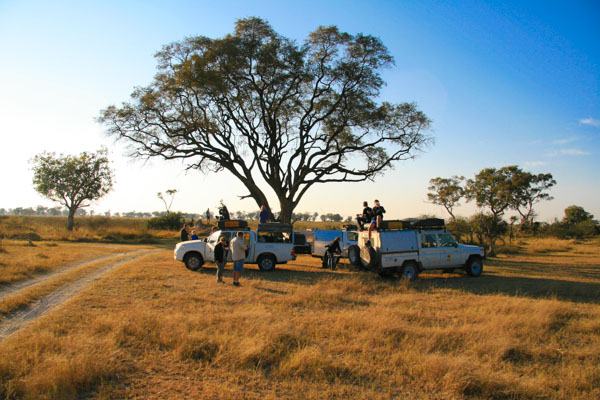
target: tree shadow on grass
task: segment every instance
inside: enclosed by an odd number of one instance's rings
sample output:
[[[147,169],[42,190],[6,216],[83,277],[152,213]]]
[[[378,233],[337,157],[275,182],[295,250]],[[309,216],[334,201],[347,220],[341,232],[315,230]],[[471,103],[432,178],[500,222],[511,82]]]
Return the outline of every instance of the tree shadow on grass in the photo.
[[[567,269],[558,265],[507,261],[488,263],[488,269],[478,278],[469,277],[462,271],[444,275],[438,271],[421,274],[417,281],[410,283],[410,287],[418,291],[429,291],[433,289],[450,289],[480,295],[503,295],[541,299],[556,299],[575,302],[600,304],[600,267],[586,267],[585,270],[574,267]],[[404,282],[396,276],[391,278],[382,278],[372,272],[360,271],[341,273],[315,267],[311,267],[299,270],[290,265],[279,265],[272,271],[260,271],[254,263],[245,266],[241,279],[270,282],[292,283],[311,285],[325,279],[329,281],[352,279],[367,280],[391,288],[405,286]],[[216,266],[207,262],[197,273],[209,275],[216,275]],[[525,276],[529,273],[553,275],[560,272],[560,276],[565,279]],[[584,282],[571,280],[575,278],[598,278],[598,282]],[[231,274],[231,263],[227,264],[226,274]],[[502,273],[519,274],[507,276]]]
[[[451,274],[444,277],[423,275],[414,287],[418,290],[428,290],[441,288],[462,291],[479,295],[494,295],[498,294],[519,297],[526,297],[540,299],[547,299],[552,298],[581,303],[591,303],[600,304],[600,283],[574,281],[536,277],[512,276],[504,276],[490,272],[485,272],[481,277],[474,278],[461,274]]]

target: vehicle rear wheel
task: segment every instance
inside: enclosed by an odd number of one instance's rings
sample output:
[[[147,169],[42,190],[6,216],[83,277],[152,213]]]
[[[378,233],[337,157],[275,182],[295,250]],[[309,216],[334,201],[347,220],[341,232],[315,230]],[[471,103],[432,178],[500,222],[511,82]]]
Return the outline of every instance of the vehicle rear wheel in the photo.
[[[374,270],[377,266],[377,252],[370,246],[364,246],[360,251],[360,256],[361,262],[365,269]]]
[[[351,245],[348,249],[348,258],[351,264],[357,266],[362,266],[360,254],[360,248],[356,245]]]
[[[478,277],[482,274],[483,270],[483,263],[480,257],[474,257],[470,259],[469,259],[466,265],[465,269],[468,275],[469,275],[473,277]]]
[[[258,258],[257,263],[258,265],[260,270],[265,271],[270,271],[276,268],[276,260],[274,256],[270,255],[262,255]]]
[[[419,271],[418,267],[416,263],[412,261],[409,261],[404,264],[401,268],[400,273],[400,277],[409,281],[413,281],[418,277]]]
[[[192,252],[185,255],[184,259],[184,263],[187,269],[194,271],[198,270],[203,264],[204,262],[203,258],[200,254],[196,252]]]

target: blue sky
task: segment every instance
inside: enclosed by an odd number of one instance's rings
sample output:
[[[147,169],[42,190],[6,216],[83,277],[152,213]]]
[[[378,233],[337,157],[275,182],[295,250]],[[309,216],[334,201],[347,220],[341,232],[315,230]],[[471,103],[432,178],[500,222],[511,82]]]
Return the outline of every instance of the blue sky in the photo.
[[[106,137],[94,119],[104,107],[126,101],[134,87],[149,84],[155,72],[154,53],[164,45],[194,35],[219,37],[231,32],[236,19],[251,16],[267,19],[279,33],[300,41],[320,25],[337,25],[346,32],[371,34],[382,39],[397,63],[383,74],[387,84],[381,99],[394,102],[415,101],[433,121],[434,145],[415,160],[401,163],[374,183],[315,186],[298,206],[297,211],[338,212],[345,216],[357,213],[363,200],[380,199],[393,219],[429,213],[445,217],[443,209],[425,202],[429,178],[462,175],[471,177],[483,168],[516,164],[530,172],[551,172],[558,182],[552,193],[555,199],[536,206],[541,221],[561,217],[565,207],[576,203],[600,219],[600,89],[600,4],[592,1],[552,2],[520,2],[338,1],[273,2],[267,1],[78,2],[0,1],[0,135],[0,165],[3,180],[0,207],[9,208],[53,204],[36,194],[31,184],[32,174],[28,160],[44,150],[72,154],[108,146],[116,175],[115,190],[92,207],[97,211],[151,211],[163,208],[155,193],[173,188],[178,189],[173,208],[191,212],[214,208],[222,198],[233,210],[255,210],[253,200],[237,200],[245,188],[225,174],[211,175],[184,171],[181,163],[133,162],[123,157],[125,146]],[[477,211],[472,203],[457,209],[461,216]]]

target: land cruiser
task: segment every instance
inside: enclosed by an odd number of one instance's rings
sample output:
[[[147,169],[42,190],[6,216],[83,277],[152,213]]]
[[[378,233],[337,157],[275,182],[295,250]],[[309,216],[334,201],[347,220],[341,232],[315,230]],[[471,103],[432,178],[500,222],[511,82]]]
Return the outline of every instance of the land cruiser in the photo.
[[[429,218],[427,219],[410,219],[395,221],[384,221],[381,231],[373,231],[369,242],[367,231],[361,232],[358,239],[358,244],[360,251],[360,264],[365,268],[375,270],[381,275],[390,275],[397,272],[406,279],[413,280],[423,271],[440,269],[445,270],[464,269],[469,276],[479,277],[483,271],[484,248],[476,246],[458,244],[450,232],[446,231],[443,219]]]
[[[273,270],[277,264],[282,264],[295,259],[292,224],[273,223],[259,224],[256,232],[248,229],[246,221],[232,220],[230,221],[219,221],[219,230],[215,231],[207,239],[181,242],[177,244],[174,250],[174,259],[183,262],[188,269],[197,270],[207,261],[214,262],[214,248],[221,237],[225,237],[228,244],[239,231],[243,232],[243,238],[248,247],[245,263],[255,263],[263,271]],[[231,252],[228,252],[228,260],[231,261]]]

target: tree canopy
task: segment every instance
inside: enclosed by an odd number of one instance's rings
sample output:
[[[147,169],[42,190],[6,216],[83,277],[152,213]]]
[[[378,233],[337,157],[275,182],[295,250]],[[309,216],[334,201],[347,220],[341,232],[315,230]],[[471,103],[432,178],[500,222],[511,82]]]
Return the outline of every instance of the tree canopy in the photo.
[[[438,177],[430,179],[430,186],[427,188],[431,191],[427,194],[428,200],[434,204],[443,206],[453,219],[455,219],[453,209],[459,205],[459,202],[464,195],[465,191],[461,184],[464,179],[464,176],[454,176],[450,178],[442,178]]]
[[[50,200],[58,202],[69,209],[67,229],[72,230],[76,211],[80,208],[89,206],[91,201],[101,198],[112,189],[113,172],[110,168],[106,150],[102,149],[95,153],[84,152],[77,156],[68,155],[64,156],[45,152],[35,156],[32,161],[34,174],[33,181],[36,191]]]
[[[188,167],[206,172],[228,171],[246,186],[248,193],[239,197],[252,197],[258,204],[269,208],[264,182],[279,199],[282,221],[289,221],[293,211],[310,187],[318,183],[369,181],[393,166],[394,162],[411,158],[432,140],[424,132],[430,127],[430,119],[412,103],[393,104],[376,102],[384,83],[379,71],[394,64],[393,58],[379,39],[369,35],[344,33],[334,26],[319,27],[301,44],[280,35],[264,20],[257,18],[238,19],[234,33],[218,39],[197,36],[167,45],[157,54],[158,72],[151,84],[134,90],[129,103],[109,107],[102,111],[99,121],[105,124],[108,133],[130,144],[132,157],[160,157],[166,159],[186,159]]]

